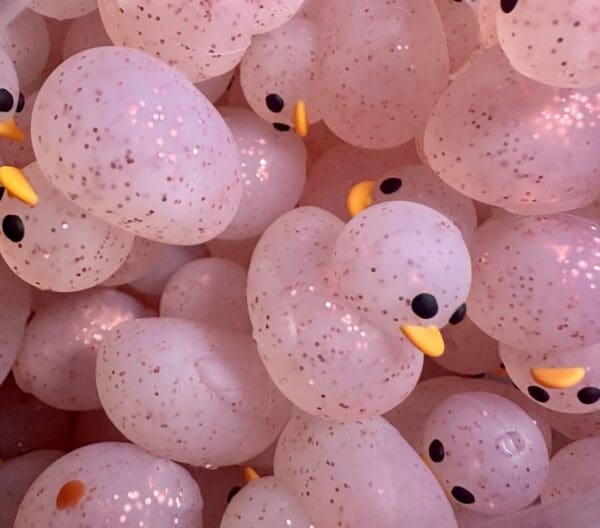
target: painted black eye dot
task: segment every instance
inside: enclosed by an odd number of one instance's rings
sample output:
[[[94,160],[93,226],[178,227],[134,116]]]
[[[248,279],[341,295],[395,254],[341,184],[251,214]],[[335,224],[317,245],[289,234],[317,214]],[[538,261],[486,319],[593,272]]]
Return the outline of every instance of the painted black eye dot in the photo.
[[[464,488],[459,486],[454,486],[451,491],[452,496],[459,502],[463,504],[473,504],[475,501],[475,497],[471,492]]]
[[[284,101],[282,97],[278,94],[268,94],[265,99],[267,107],[271,112],[276,113],[280,113],[284,108]]]
[[[427,293],[417,295],[412,301],[411,306],[414,313],[418,316],[423,319],[430,319],[434,317],[438,312],[438,306],[436,298],[432,295]]]
[[[467,312],[467,307],[465,303],[463,303],[453,314],[449,320],[450,325],[456,325],[463,321],[466,316]]]
[[[20,217],[15,215],[8,215],[3,218],[2,224],[2,229],[4,234],[7,238],[13,242],[17,243],[21,241],[24,237],[25,232],[24,225]]]
[[[2,199],[4,195],[5,189],[4,187],[0,187],[0,200]]]
[[[229,504],[233,498],[237,495],[242,488],[240,486],[236,486],[232,488],[231,489],[228,494],[227,497],[226,502],[227,500],[227,504]]]
[[[441,441],[435,438],[431,443],[429,447],[429,456],[433,462],[438,463],[442,462],[445,456],[445,452],[444,447]]]
[[[547,391],[540,387],[532,385],[527,388],[528,392],[531,397],[535,400],[541,403],[545,403],[549,401],[550,397]]]
[[[16,111],[18,113],[22,112],[25,107],[25,98],[23,94],[19,92],[19,96]]]
[[[586,405],[590,405],[596,403],[600,398],[600,389],[593,387],[585,387],[578,392],[577,396],[580,402]]]
[[[501,0],[500,3],[501,8],[504,13],[508,14],[512,12],[518,4],[518,0]]]
[[[7,90],[3,88],[0,88],[0,112],[8,112],[12,110],[14,103],[14,99],[11,93]]]
[[[289,131],[291,127],[289,125],[285,124],[278,123],[274,123],[273,126],[276,130],[284,132]]]
[[[379,187],[382,193],[387,195],[392,194],[399,190],[402,185],[402,180],[398,178],[388,178],[381,183]]]

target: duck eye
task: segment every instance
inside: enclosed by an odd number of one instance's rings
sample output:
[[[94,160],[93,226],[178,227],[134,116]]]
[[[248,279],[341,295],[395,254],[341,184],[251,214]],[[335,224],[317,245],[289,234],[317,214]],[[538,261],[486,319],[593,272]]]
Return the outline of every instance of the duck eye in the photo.
[[[518,3],[518,0],[501,0],[500,3],[501,8],[504,13],[508,14],[512,12],[515,8]]]
[[[580,402],[586,405],[590,405],[596,403],[600,398],[600,389],[593,387],[587,387],[582,389],[578,392],[577,396]]]
[[[472,504],[475,502],[475,498],[473,494],[468,490],[464,488],[459,486],[454,486],[451,491],[452,496],[459,502],[463,504]]]
[[[414,313],[418,316],[423,319],[430,319],[434,317],[438,312],[438,304],[436,298],[432,295],[427,293],[423,293],[418,295],[412,300],[411,307]]]
[[[234,486],[229,492],[226,499],[227,503],[228,505],[234,497],[240,492],[242,488],[239,486]]]
[[[467,307],[465,303],[463,303],[453,314],[449,320],[450,325],[456,325],[463,321],[466,316],[467,312]]]
[[[435,438],[431,443],[429,447],[429,455],[432,461],[436,463],[439,463],[443,461],[445,456],[445,452],[444,447],[441,441]]]
[[[8,112],[12,110],[14,103],[14,99],[11,93],[3,87],[0,91],[0,112]]]
[[[547,391],[540,387],[532,385],[527,388],[528,392],[531,397],[535,400],[541,403],[545,403],[549,401],[550,397]]]
[[[280,123],[273,123],[273,126],[276,130],[284,132],[289,131],[291,127],[289,125]]]
[[[4,187],[0,187],[0,199],[1,201],[4,195],[5,189]]]
[[[265,99],[267,107],[271,112],[276,113],[280,113],[284,108],[284,101],[282,97],[278,94],[268,94]]]
[[[22,112],[25,106],[25,98],[23,94],[19,92],[19,96],[16,111],[18,113]]]
[[[25,231],[23,223],[20,217],[15,215],[8,215],[4,217],[2,224],[2,230],[6,237],[13,242],[17,243],[21,241],[24,237]]]
[[[402,180],[398,178],[388,178],[381,183],[379,187],[382,193],[387,195],[394,193],[401,188],[402,184]]]

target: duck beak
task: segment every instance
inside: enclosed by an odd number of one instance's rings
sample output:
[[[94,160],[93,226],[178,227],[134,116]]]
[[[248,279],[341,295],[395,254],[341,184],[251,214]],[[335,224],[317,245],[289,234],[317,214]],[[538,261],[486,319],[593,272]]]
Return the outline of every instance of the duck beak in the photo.
[[[14,141],[21,142],[25,140],[26,136],[23,130],[18,127],[14,119],[10,119],[10,120],[0,123],[0,138],[9,139]]]
[[[351,216],[353,217],[357,215],[372,204],[374,191],[377,183],[375,180],[365,180],[353,186],[347,197],[346,203],[347,209]]]
[[[298,136],[302,138],[306,137],[309,131],[308,111],[305,103],[302,99],[296,102],[294,109],[293,121],[296,132]]]
[[[256,480],[260,479],[260,475],[251,467],[246,467],[244,470],[244,474],[245,480],[247,484]]]
[[[444,353],[445,347],[443,337],[439,329],[435,326],[424,327],[416,325],[404,325],[399,328],[408,341],[422,352],[426,356],[435,358],[440,356]]]
[[[37,204],[39,200],[37,195],[27,180],[23,172],[16,168],[8,166],[2,166],[0,169],[0,186],[4,187],[10,195],[26,204],[33,206]]]
[[[532,368],[530,371],[532,377],[537,383],[546,388],[555,389],[566,389],[577,385],[585,376],[586,371],[583,367],[561,368]]]

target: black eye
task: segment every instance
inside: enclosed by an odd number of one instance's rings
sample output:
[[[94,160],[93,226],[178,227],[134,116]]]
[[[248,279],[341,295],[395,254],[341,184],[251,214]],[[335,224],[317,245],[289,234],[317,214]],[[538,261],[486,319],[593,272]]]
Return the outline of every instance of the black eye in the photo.
[[[233,498],[237,495],[242,488],[239,486],[234,486],[229,492],[226,500],[228,505],[230,503]]]
[[[444,447],[441,441],[435,438],[431,443],[429,447],[429,455],[432,461],[438,463],[442,462],[445,456],[445,452]]]
[[[276,113],[280,113],[284,108],[284,101],[282,97],[277,94],[268,94],[265,99],[267,107],[271,112]]]
[[[472,504],[475,502],[475,498],[471,492],[464,488],[459,486],[454,486],[451,491],[453,497],[459,502],[463,504]]]
[[[578,392],[577,396],[580,402],[584,404],[589,405],[596,403],[600,398],[600,389],[593,387],[587,387],[582,389]]]
[[[515,8],[518,2],[518,0],[501,0],[500,5],[503,12],[507,14],[512,12]]]
[[[434,317],[438,312],[438,306],[436,298],[430,294],[425,293],[416,296],[412,301],[411,305],[412,311],[418,316],[423,319],[429,319]]]
[[[549,401],[550,397],[547,391],[542,388],[538,386],[532,386],[534,385],[528,387],[528,392],[531,397],[535,400],[541,403],[545,403]]]
[[[380,189],[383,194],[392,194],[401,188],[402,184],[402,180],[398,178],[389,178],[385,180],[380,184]]]
[[[17,243],[21,241],[24,237],[25,232],[23,223],[20,217],[15,215],[8,215],[4,217],[2,224],[2,229],[6,237],[13,242]]]
[[[12,110],[14,103],[14,99],[11,93],[3,87],[0,91],[0,112],[8,112]]]
[[[4,187],[0,187],[0,200],[2,199],[5,191],[5,188]]]
[[[458,324],[463,321],[466,316],[467,312],[467,307],[465,303],[463,303],[453,314],[448,322],[452,325],[454,325]]]
[[[22,112],[25,106],[25,98],[23,94],[19,92],[19,96],[16,111],[18,113]]]
[[[290,126],[286,124],[276,123],[274,123],[273,126],[276,130],[285,132],[290,130]]]

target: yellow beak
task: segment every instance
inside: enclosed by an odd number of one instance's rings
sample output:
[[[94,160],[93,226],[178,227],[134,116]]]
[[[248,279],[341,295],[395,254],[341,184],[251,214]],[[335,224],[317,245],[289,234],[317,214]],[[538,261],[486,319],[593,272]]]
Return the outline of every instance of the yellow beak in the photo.
[[[245,480],[247,484],[256,480],[260,479],[260,475],[251,467],[246,467],[244,470],[244,474]]]
[[[346,202],[347,209],[351,216],[353,217],[357,215],[372,204],[372,198],[377,182],[374,180],[366,180],[354,185],[348,194]]]
[[[37,204],[39,200],[37,195],[28,182],[23,172],[16,168],[8,166],[2,166],[0,169],[0,186],[4,187],[10,195],[26,204],[33,206]]]
[[[444,352],[445,348],[443,337],[439,329],[435,326],[424,327],[416,325],[405,325],[400,327],[401,331],[408,340],[412,344],[427,356],[436,358],[441,356]]]
[[[294,108],[293,121],[296,132],[299,137],[303,138],[307,136],[309,129],[308,113],[306,105],[303,100],[298,100]]]
[[[578,384],[585,377],[586,371],[584,367],[574,367],[572,368],[532,368],[530,371],[532,377],[537,383],[546,388],[555,389],[564,389],[572,387]]]
[[[1,123],[0,124],[0,138],[10,139],[11,140],[21,142],[25,140],[26,136],[22,129],[19,128],[13,118],[9,120]]]

